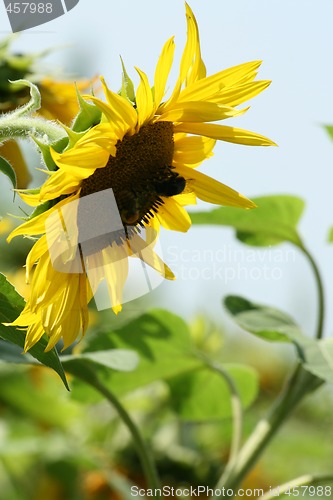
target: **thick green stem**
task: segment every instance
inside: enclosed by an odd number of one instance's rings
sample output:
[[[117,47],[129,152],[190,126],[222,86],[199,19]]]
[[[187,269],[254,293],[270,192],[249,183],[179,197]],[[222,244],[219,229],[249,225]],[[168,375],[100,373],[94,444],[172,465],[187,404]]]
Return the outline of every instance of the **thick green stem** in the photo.
[[[234,489],[239,486],[246,475],[252,468],[277,432],[299,403],[305,396],[320,387],[325,381],[306,371],[299,362],[294,372],[286,384],[280,396],[273,405],[266,418],[259,421],[256,427],[240,451],[232,469],[227,466],[227,470],[222,476],[217,485],[217,489],[223,487]],[[302,245],[300,248],[308,259],[315,277],[318,295],[318,316],[316,332],[316,339],[322,338],[323,333],[324,317],[325,309],[323,284],[318,267],[314,259],[308,250]]]
[[[259,421],[255,429],[240,451],[238,455],[236,464],[230,472],[226,481],[219,481],[217,488],[223,487],[234,489],[238,486],[246,475],[251,469],[281,426],[290,415],[304,396],[316,389],[323,384],[322,380],[303,369],[302,365],[299,364],[285,386],[285,388],[271,409],[267,417]]]
[[[226,480],[234,466],[237,460],[239,450],[241,446],[243,427],[243,418],[242,403],[236,386],[233,379],[223,367],[213,362],[206,361],[209,366],[223,377],[229,388],[231,396],[232,420],[233,424],[232,437],[228,462],[222,476],[220,483],[223,484]]]
[[[0,142],[11,139],[20,138],[28,138],[31,136],[38,138],[47,138],[48,143],[52,143],[66,136],[65,130],[54,122],[35,117],[17,117],[15,118],[10,115],[0,118]]]
[[[139,457],[141,462],[142,468],[144,472],[148,487],[152,489],[156,492],[154,498],[159,499],[162,497],[157,493],[159,492],[161,487],[157,472],[156,467],[149,448],[145,442],[138,428],[124,407],[112,392],[106,387],[102,383],[96,376],[95,374],[86,364],[81,368],[78,362],[72,363],[66,363],[66,370],[79,378],[94,388],[104,396],[116,410],[119,416],[130,432]]]
[[[309,251],[303,246],[301,248],[304,254],[307,258],[313,270],[317,288],[318,298],[318,317],[316,334],[316,338],[318,339],[322,338],[323,333],[324,319],[325,307],[324,292],[322,280],[320,274],[319,269],[313,257]]]

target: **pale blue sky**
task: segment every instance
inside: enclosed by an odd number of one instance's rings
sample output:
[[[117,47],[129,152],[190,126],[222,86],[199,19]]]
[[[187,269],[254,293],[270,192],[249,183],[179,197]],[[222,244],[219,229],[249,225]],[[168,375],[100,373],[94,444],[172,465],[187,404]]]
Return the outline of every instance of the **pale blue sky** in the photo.
[[[209,73],[250,60],[263,59],[259,77],[273,80],[271,87],[252,101],[250,111],[232,122],[237,126],[253,130],[268,136],[279,144],[279,148],[253,148],[222,143],[216,147],[215,156],[202,166],[203,171],[249,196],[279,193],[297,194],[307,201],[307,209],[300,228],[305,239],[319,261],[331,302],[333,298],[333,248],[325,243],[328,227],[333,224],[333,212],[331,208],[333,145],[320,124],[333,122],[333,82],[332,37],[333,1],[292,0],[283,2],[276,0],[238,0],[230,2],[219,0],[192,0],[190,4],[197,18],[200,30],[203,56]],[[158,304],[190,316],[198,309],[214,313],[216,318],[220,318],[219,299],[227,293],[243,294],[258,301],[277,304],[294,315],[309,332],[315,323],[310,301],[314,298],[312,278],[303,257],[280,249],[275,253],[250,254],[245,247],[235,244],[230,230],[195,228],[185,235],[175,233],[162,235],[163,256],[168,263],[185,278],[163,285],[164,298],[155,298]],[[60,68],[75,75],[104,74],[110,86],[117,90],[120,84],[120,53],[130,73],[135,64],[151,76],[163,43],[172,35],[176,35],[177,61],[170,83],[174,82],[186,32],[183,1],[123,0],[80,0],[79,4],[67,14],[39,28],[22,33],[15,46],[19,51],[37,50],[48,47],[70,45],[69,49],[60,50],[45,61],[45,66]],[[240,273],[240,278],[225,282],[216,271],[216,264]],[[10,27],[4,9],[0,6],[1,33],[9,32]],[[279,269],[279,277],[265,273],[262,265]],[[191,267],[199,269],[201,279],[188,278]],[[333,316],[330,312],[327,334],[332,332]],[[213,248],[213,257],[204,252],[208,248]],[[246,261],[249,270],[238,267]],[[214,279],[206,278],[215,271]],[[184,255],[184,249],[193,253]]]

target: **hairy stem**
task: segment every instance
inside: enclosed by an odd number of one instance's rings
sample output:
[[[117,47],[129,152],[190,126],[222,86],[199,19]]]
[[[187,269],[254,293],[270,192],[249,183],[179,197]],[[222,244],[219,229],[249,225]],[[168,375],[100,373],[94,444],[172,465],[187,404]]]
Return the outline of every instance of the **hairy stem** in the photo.
[[[28,138],[31,136],[42,139],[46,138],[49,143],[54,142],[66,136],[65,130],[54,122],[35,117],[15,117],[8,115],[0,118],[0,142],[11,139],[20,138]]]

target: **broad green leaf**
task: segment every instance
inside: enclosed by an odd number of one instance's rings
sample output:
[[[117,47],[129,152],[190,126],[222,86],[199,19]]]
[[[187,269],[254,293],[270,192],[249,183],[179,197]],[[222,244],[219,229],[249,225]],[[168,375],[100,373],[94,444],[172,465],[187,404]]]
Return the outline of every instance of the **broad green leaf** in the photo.
[[[14,170],[11,165],[5,158],[1,157],[0,158],[0,171],[8,177],[12,184],[14,189],[16,188],[16,175]]]
[[[170,404],[176,413],[182,418],[189,421],[202,421],[219,419],[224,418],[230,418],[232,415],[230,392],[228,385],[222,375],[208,368],[203,368],[193,372],[182,374],[168,381],[171,393]],[[249,367],[241,365],[223,365],[224,370],[232,377],[235,384],[242,403],[243,408],[247,408],[254,400],[258,393],[258,379],[257,372],[253,369]]]
[[[88,339],[88,344],[83,354],[112,349],[127,349],[134,350],[139,356],[139,364],[135,372],[123,373],[104,369],[105,367],[96,365],[95,369],[101,381],[112,391],[117,395],[122,395],[161,379],[169,379],[178,374],[193,370],[202,366],[203,362],[197,359],[193,352],[192,340],[186,323],[180,318],[165,310],[154,310],[139,317],[115,331],[106,333],[100,332],[96,337]],[[88,391],[87,386],[75,381],[73,388],[73,392],[76,397],[87,400],[88,394],[91,401],[96,401],[100,397],[93,391]]]
[[[225,306],[232,315],[239,326],[248,331],[266,340],[288,342],[293,341],[295,337],[303,335],[291,317],[280,310],[267,306],[255,304],[242,297],[236,296],[227,296],[224,301]]]
[[[0,363],[5,364],[27,364],[28,362],[31,364],[35,364],[34,358],[28,353],[22,357],[22,351],[20,347],[14,344],[8,342],[4,340],[0,339]]]
[[[11,323],[18,317],[25,305],[24,300],[15,289],[12,284],[9,283],[4,275],[0,273],[0,336],[1,338],[18,346],[22,349],[24,348],[24,341],[25,339],[24,332],[13,327],[5,326],[2,323]],[[30,355],[44,365],[51,368],[56,371],[68,390],[68,386],[65,374],[57,353],[56,348],[46,353],[44,351],[47,345],[47,338],[43,338],[29,350],[29,356],[23,355],[27,363],[31,363],[31,359]]]
[[[195,212],[191,213],[192,224],[197,224],[230,226],[235,229],[237,238],[244,243],[255,246],[267,246],[279,244],[283,242],[290,242],[298,246],[302,247],[302,242],[297,230],[297,225],[304,209],[304,201],[297,197],[289,195],[275,195],[252,199],[257,204],[257,208],[250,210],[245,210],[240,208],[226,207],[221,207],[208,212]]]
[[[333,383],[333,339],[316,340],[310,339],[306,339],[306,341],[302,343],[303,352],[305,361],[303,365],[306,370],[310,372],[329,383]]]
[[[333,383],[333,343],[332,339],[324,340],[318,340],[305,336],[291,317],[283,312],[271,307],[255,304],[241,297],[233,296],[227,296],[224,302],[227,309],[232,315],[238,325],[249,332],[263,339],[271,341],[292,342],[296,347],[299,359],[302,364],[304,369],[329,383]]]
[[[45,424],[65,428],[69,426],[81,412],[80,407],[68,397],[68,393],[64,391],[56,378],[51,376],[44,372],[40,373],[35,368],[32,372],[28,367],[16,366],[14,371],[12,365],[0,365],[0,381],[1,389],[0,400],[6,403],[6,407],[12,408],[18,413],[35,419],[39,422]]]
[[[90,352],[86,352],[78,355],[63,355],[60,359],[65,368],[72,366],[79,360],[83,360],[115,370],[119,371],[128,372],[133,371],[138,366],[139,360],[137,354],[133,351],[122,349],[110,349],[110,350]],[[81,362],[79,366],[83,366]]]
[[[325,125],[324,127],[328,133],[331,139],[333,140],[333,125]]]

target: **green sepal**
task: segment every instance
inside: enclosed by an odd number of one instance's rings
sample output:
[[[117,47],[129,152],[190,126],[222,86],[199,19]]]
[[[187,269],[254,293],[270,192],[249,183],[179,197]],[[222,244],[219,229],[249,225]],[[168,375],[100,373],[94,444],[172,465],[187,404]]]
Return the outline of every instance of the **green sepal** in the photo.
[[[10,180],[12,184],[14,189],[15,189],[17,184],[16,179],[16,175],[14,170],[9,162],[5,158],[1,157],[0,158],[0,172],[1,172],[7,176]]]
[[[56,170],[56,165],[52,158],[50,151],[50,145],[46,144],[40,140],[35,137],[31,135],[31,139],[35,142],[39,149],[42,155],[45,166],[51,171]]]
[[[72,126],[72,130],[79,133],[85,131],[94,126],[100,123],[102,114],[100,110],[94,104],[90,104],[85,101],[80,94],[77,88],[76,89],[77,97],[79,102],[80,110],[74,121]]]
[[[53,200],[49,200],[43,203],[42,203],[36,207],[27,219],[28,220],[30,220],[40,215],[48,210],[54,205],[54,201]]]
[[[69,140],[68,144],[66,148],[67,149],[71,149],[78,141],[78,140],[86,134],[86,131],[78,132],[75,131],[63,124],[61,124],[66,132],[68,136]]]
[[[39,110],[41,106],[41,97],[40,92],[37,86],[28,80],[26,79],[16,79],[14,80],[9,80],[10,85],[13,86],[13,91],[16,92],[21,90],[26,87],[30,88],[29,89],[31,99],[24,105],[17,108],[9,113],[13,117],[17,117],[28,116],[35,112]]]
[[[45,166],[51,171],[57,170],[58,168],[51,155],[50,148],[51,147],[59,153],[63,152],[67,147],[69,143],[69,137],[64,137],[55,142],[51,144],[46,144],[42,141],[31,135],[31,139],[35,142],[39,149],[42,155]]]
[[[131,101],[131,103],[135,103],[135,91],[133,82],[129,76],[126,70],[123,60],[120,55],[123,73],[122,74],[122,85],[120,93],[121,96]]]

